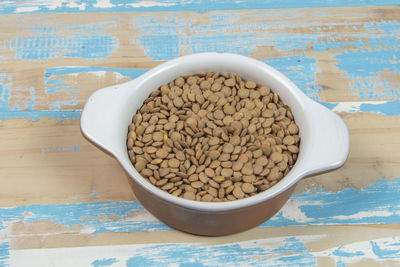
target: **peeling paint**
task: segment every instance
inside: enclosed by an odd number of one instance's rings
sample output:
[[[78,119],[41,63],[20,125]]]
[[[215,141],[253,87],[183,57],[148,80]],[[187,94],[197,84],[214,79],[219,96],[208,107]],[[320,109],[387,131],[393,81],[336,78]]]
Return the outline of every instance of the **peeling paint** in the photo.
[[[390,240],[369,241],[372,247],[373,253],[381,259],[399,259],[400,257],[400,239],[395,237]],[[398,242],[392,242],[390,241],[395,241],[394,240]]]
[[[345,1],[346,0],[334,1],[321,1],[307,0],[299,2],[294,0],[284,1],[265,0],[231,1],[225,0],[219,1],[205,0],[197,1],[191,0],[187,1],[173,0],[146,1],[140,0],[125,0],[121,1],[113,0],[76,0],[70,1],[66,0],[50,1],[52,0],[36,1],[30,1],[20,2],[16,0],[8,0],[0,8],[0,14],[11,14],[16,13],[20,14],[43,13],[69,13],[92,12],[149,12],[172,11],[190,11],[203,12],[215,10],[226,10],[228,5],[230,10],[257,9],[271,9],[294,8],[338,7],[351,6],[349,7],[368,6],[397,6],[400,4],[395,0],[384,0],[377,2],[373,0]]]
[[[216,245],[209,245],[201,243],[174,243],[152,244],[139,244],[104,246],[49,249],[34,249],[10,250],[10,262],[16,266],[24,266],[28,263],[33,261],[41,266],[51,266],[55,265],[71,266],[81,265],[110,266],[158,266],[240,266],[315,266],[319,258],[330,258],[340,266],[360,262],[366,260],[372,260],[379,264],[388,259],[398,261],[400,257],[400,236],[350,243],[327,249],[314,251],[308,248],[310,243],[324,239],[326,235],[304,235],[300,236],[265,238],[261,239]],[[75,257],[68,256],[73,254]]]
[[[210,245],[199,243],[178,244],[174,243],[159,244],[107,246],[74,248],[56,249],[39,249],[48,257],[40,257],[39,250],[11,250],[11,262],[19,266],[24,264],[27,259],[30,259],[41,266],[48,266],[48,262],[52,262],[56,264],[59,262],[69,266],[79,264],[84,266],[96,261],[100,261],[104,259],[111,259],[118,266],[202,266],[277,266],[290,264],[292,266],[308,266],[316,264],[316,257],[310,253],[306,247],[307,243],[320,239],[322,236],[296,236],[292,237],[283,237],[240,242],[217,245]],[[74,257],[65,257],[65,255],[77,255]],[[84,257],[79,256],[85,253]]]
[[[92,189],[91,192],[90,196],[93,197],[98,197],[98,195],[96,191],[96,184],[94,184]]]
[[[35,95],[36,93],[34,87],[22,88],[13,88],[13,75],[9,73],[0,73],[0,112],[3,110],[14,110],[12,111],[21,110],[27,110],[32,111],[34,108],[36,99]],[[14,94],[18,94],[18,95],[22,94],[27,96],[23,98],[13,99],[12,98]]]
[[[347,188],[335,193],[320,190],[315,193],[307,192],[292,195],[290,199],[278,213],[268,221],[263,223],[258,227],[272,227],[318,225],[363,224],[400,223],[400,200],[397,195],[400,190],[400,178],[393,180],[387,180],[383,178],[359,190]],[[67,228],[71,228],[76,225],[81,226],[85,233],[94,235],[104,232],[164,231],[172,229],[158,220],[145,210],[139,202],[98,202],[95,203],[38,205],[7,208],[0,208],[0,232],[16,222],[20,221],[26,224],[37,221],[47,221],[62,225]]]
[[[383,115],[396,116],[400,115],[400,101],[360,101],[356,102],[350,102],[330,103],[322,102],[322,104],[330,109],[335,112],[340,113],[344,113],[367,112],[372,112],[376,114]]]
[[[337,66],[346,73],[346,77],[351,78],[350,87],[352,94],[362,99],[374,99],[378,98],[389,99],[398,99],[400,96],[400,81],[392,81],[381,74],[384,72],[388,72],[395,76],[400,77],[400,71],[399,63],[400,47],[399,42],[400,34],[400,22],[396,21],[382,21],[375,23],[364,23],[364,27],[369,33],[361,33],[353,35],[358,39],[358,43],[354,43],[348,44],[357,47],[341,53],[341,54],[334,57],[338,60]],[[360,40],[365,39],[365,41]]]
[[[81,116],[82,111],[80,110],[73,110],[51,111],[44,110],[26,111],[4,111],[0,110],[0,120],[2,120],[14,118],[26,118],[33,121],[43,117],[61,119],[59,120],[70,119],[79,119]]]
[[[40,24],[35,24],[30,31],[30,35],[17,37],[3,42],[3,46],[14,52],[16,60],[26,60],[41,61],[53,59],[58,57],[75,58],[83,58],[89,60],[95,60],[107,58],[119,47],[119,42],[117,38],[111,35],[104,33],[107,29],[111,29],[116,27],[115,21],[106,21],[98,25],[78,25],[56,26],[44,26]],[[72,29],[75,33],[64,33]]]
[[[136,213],[140,215],[144,208],[139,202],[97,202],[95,203],[63,204],[45,205],[36,205],[24,207],[6,208],[0,208],[0,230],[5,229],[10,222],[19,221],[26,223],[37,221],[47,221],[56,223],[68,228],[70,228],[76,225],[80,225],[85,229],[92,229],[91,234],[95,235],[102,232],[118,232],[141,231],[155,231],[170,230],[171,228],[153,218],[147,221],[142,219],[136,221],[135,218]],[[28,217],[24,216],[27,211],[33,215]]]
[[[9,242],[1,242],[0,245],[0,266],[8,266],[9,260]],[[0,236],[1,238],[1,234]]]
[[[306,57],[307,56],[298,55],[300,56],[289,56],[272,58],[260,59],[284,74],[300,89],[309,97],[316,101],[320,101],[319,93],[322,87],[318,85],[316,76],[319,71],[315,59]]]
[[[73,146],[69,147],[60,147],[46,148],[42,148],[41,151],[43,153],[55,152],[72,151],[80,151],[81,149],[81,147],[77,146]]]
[[[115,78],[115,82],[125,79],[134,79],[147,71],[147,69],[110,68],[106,67],[88,67],[82,66],[76,67],[72,66],[66,67],[47,68],[45,71],[45,90],[46,96],[52,96],[55,101],[44,103],[48,106],[48,110],[35,110],[37,96],[34,88],[18,89],[14,88],[12,83],[13,79],[11,74],[5,73],[0,73],[0,119],[19,118],[27,118],[32,120],[36,120],[41,117],[50,117],[60,119],[78,119],[81,115],[81,109],[64,109],[63,106],[72,106],[83,105],[77,98],[80,88],[70,84],[71,77],[82,74],[87,74],[104,75],[110,72]],[[20,90],[24,90],[24,97],[19,97]]]
[[[115,263],[119,262],[120,261],[115,258],[103,258],[105,259],[96,260],[91,263],[92,266],[97,267],[111,266],[112,265]]]
[[[116,83],[123,78],[134,79],[147,71],[146,69],[111,68],[103,67],[58,67],[56,68],[47,68],[45,74],[45,91],[47,95],[54,95],[58,93],[64,93],[55,101],[47,103],[49,110],[35,110],[36,100],[36,91],[32,88],[27,88],[27,96],[13,101],[15,105],[10,105],[11,99],[17,90],[12,90],[12,75],[4,73],[0,73],[0,119],[17,118],[28,118],[32,120],[36,120],[41,117],[52,117],[60,119],[79,119],[81,114],[81,109],[67,110],[60,108],[65,105],[72,106],[78,105],[77,95],[79,94],[79,88],[70,84],[67,78],[82,74],[104,75],[110,72],[115,78]],[[315,86],[315,66],[311,60],[301,56],[291,56],[293,57],[265,59],[263,61],[275,67],[286,75],[310,97],[317,101],[320,87]],[[372,112],[376,114],[394,116],[400,115],[400,101],[368,101],[346,102],[331,103],[318,101],[336,113]],[[293,68],[296,61],[311,61],[312,62]]]
[[[367,241],[356,242],[348,244],[342,245],[336,248],[331,248],[317,253],[315,254],[321,257],[329,257],[342,266],[347,266],[344,264],[349,264],[359,262],[368,259],[372,259],[378,262],[382,260],[388,259],[392,259],[398,261],[400,258],[400,236],[393,236],[395,237],[390,237]],[[388,257],[383,256],[380,251],[386,251]]]
[[[0,73],[0,110],[2,110],[7,109],[9,105],[10,93],[10,88],[12,80],[12,76],[10,74],[6,73]]]
[[[390,19],[365,22],[362,18],[353,23],[348,17],[340,22],[326,21],[333,11],[313,12],[313,21],[304,19],[303,7],[399,6],[399,0],[374,1],[370,0],[350,1],[293,1],[256,0],[244,1],[189,1],[95,0],[19,1],[9,0],[0,5],[0,14],[18,14],[20,20],[35,13],[123,12],[174,11],[160,14],[140,13],[134,14],[128,30],[130,44],[142,47],[145,56],[157,61],[164,61],[186,54],[209,51],[238,53],[259,58],[285,74],[307,95],[337,113],[371,112],[375,114],[390,116],[400,116],[399,54],[400,21]],[[16,239],[27,237],[29,228],[44,222],[54,226],[54,232],[42,233],[43,236],[69,234],[84,236],[88,238],[105,233],[168,231],[173,230],[147,212],[140,203],[131,201],[40,205],[0,208],[0,266],[30,266],[34,261],[37,266],[139,266],[159,266],[167,263],[171,266],[234,266],[241,265],[264,266],[268,265],[293,266],[316,265],[319,258],[328,258],[340,266],[370,260],[379,263],[389,260],[400,262],[400,235],[332,246],[317,251],[310,249],[310,243],[323,242],[327,235],[286,236],[214,245],[199,243],[170,243],[43,249],[15,249],[11,246]],[[83,25],[72,22],[62,26],[46,26],[40,22],[20,31],[21,35],[0,41],[0,48],[7,53],[0,55],[1,62],[7,64],[13,60],[19,64],[46,64],[52,68],[43,67],[40,74],[34,73],[41,82],[39,86],[34,81],[23,88],[12,84],[20,78],[11,72],[0,72],[0,124],[2,119],[53,117],[59,119],[80,119],[83,96],[88,89],[74,83],[80,75],[102,79],[109,76],[114,83],[127,79],[134,79],[148,70],[105,67],[60,66],[56,60],[82,59],[90,65],[99,65],[120,49],[120,41],[127,47],[126,39],[121,39],[113,33],[119,27],[115,20]],[[389,180],[384,178],[360,189],[347,188],[334,193],[323,190],[309,191],[293,195],[282,209],[273,218],[257,227],[307,226],[312,225],[346,225],[391,224],[400,223],[400,178]],[[327,103],[321,95],[331,87],[320,86],[321,60],[317,54],[330,55],[330,67],[337,67],[337,73],[346,83],[352,97],[362,101]],[[42,153],[78,152],[83,148],[71,145],[40,148]],[[200,14],[177,13],[181,11],[212,12]],[[89,194],[96,200],[96,183]],[[230,10],[245,10],[241,12],[225,11],[228,5]],[[283,9],[298,8],[295,12]],[[106,66],[113,65],[107,60]],[[18,232],[17,228],[27,231]],[[285,21],[282,16],[289,16]]]
[[[284,14],[290,17],[279,21],[271,19],[282,12],[270,11],[251,11],[251,19],[242,20],[250,15],[246,13],[240,15],[230,12],[216,12],[206,15],[208,19],[199,21],[195,18],[174,13],[167,14],[162,17],[150,14],[134,18],[132,25],[134,29],[140,30],[140,34],[131,39],[132,43],[142,47],[146,55],[155,60],[169,60],[185,54],[215,51],[216,52],[228,52],[252,56],[259,48],[267,47],[275,49],[278,54],[295,54],[295,56],[277,56],[262,59],[282,72],[287,73],[289,78],[294,80],[296,84],[312,98],[316,100],[325,100],[319,98],[318,91],[322,89],[315,76],[321,71],[317,68],[315,53],[329,53],[334,54],[333,58],[337,61],[336,66],[343,72],[342,76],[349,80],[349,86],[353,95],[361,99],[372,99],[376,98],[391,99],[399,99],[400,83],[390,76],[398,77],[400,70],[398,59],[400,48],[398,41],[400,34],[398,30],[400,26],[398,21],[386,20],[365,23],[361,22],[317,22],[332,14],[315,14],[315,21],[300,21],[301,12]],[[343,32],[342,27],[347,27],[349,31]],[[299,31],[299,29],[308,29],[308,32]]]
[[[60,76],[71,75],[71,76],[88,73],[95,73],[99,75],[103,75],[109,72],[122,75],[122,77],[128,77],[134,79],[141,75],[149,70],[145,69],[121,68],[101,67],[79,66],[64,66],[66,67],[46,68],[45,75],[47,88],[53,87],[52,81],[57,80],[56,78]],[[54,83],[55,86],[59,83]],[[53,93],[55,89],[52,89]],[[116,76],[119,77],[121,76]]]
[[[306,223],[311,224],[354,224],[379,223],[400,223],[400,201],[397,200],[397,196],[400,189],[400,178],[393,180],[386,180],[384,176],[383,179],[375,182],[359,190],[352,188],[346,188],[336,193],[326,192],[321,188],[314,194],[307,192],[300,194],[293,195],[291,198],[304,204],[298,208],[309,218],[313,219]],[[286,219],[279,213],[276,217]],[[321,200],[322,204],[316,204]],[[304,201],[310,201],[305,204]]]

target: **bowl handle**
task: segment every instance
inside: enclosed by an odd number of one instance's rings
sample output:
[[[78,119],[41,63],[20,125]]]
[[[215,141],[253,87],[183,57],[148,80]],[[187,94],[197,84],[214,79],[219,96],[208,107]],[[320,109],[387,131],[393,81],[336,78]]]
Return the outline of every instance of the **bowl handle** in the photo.
[[[117,85],[112,86],[95,91],[88,99],[83,109],[80,122],[81,131],[85,138],[86,138],[104,151],[114,156],[117,154],[115,148],[118,147],[118,141],[115,134],[116,129],[118,129],[118,112],[122,112],[118,104],[121,97],[121,92],[125,86]]]
[[[349,153],[350,140],[348,127],[342,119],[338,115],[322,105],[311,100],[309,104],[310,110],[310,123],[311,127],[310,136],[310,149],[305,153],[307,153],[306,157],[311,159],[305,167],[306,172],[305,177],[311,176],[333,170],[341,167],[345,162]]]

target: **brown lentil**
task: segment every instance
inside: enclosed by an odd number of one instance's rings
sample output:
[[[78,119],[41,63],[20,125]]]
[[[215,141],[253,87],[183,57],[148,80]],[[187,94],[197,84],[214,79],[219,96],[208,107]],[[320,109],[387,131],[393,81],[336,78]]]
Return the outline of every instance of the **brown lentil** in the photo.
[[[210,202],[231,201],[252,196],[266,190],[275,184],[287,174],[293,166],[298,156],[300,143],[299,128],[295,123],[291,111],[270,88],[242,78],[240,76],[215,73],[200,73],[193,75],[184,75],[161,87],[150,95],[134,116],[130,125],[126,141],[129,157],[137,171],[152,184],[173,195],[187,199]]]

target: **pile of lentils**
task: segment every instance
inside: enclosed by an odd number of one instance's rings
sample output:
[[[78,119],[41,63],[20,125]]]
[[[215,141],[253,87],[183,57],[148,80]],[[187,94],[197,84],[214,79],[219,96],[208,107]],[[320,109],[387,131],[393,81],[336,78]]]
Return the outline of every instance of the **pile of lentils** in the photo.
[[[130,159],[137,171],[153,185],[175,196],[192,200],[212,202],[229,201],[250,197],[267,189],[274,185],[288,173],[295,163],[299,152],[299,129],[295,122],[290,108],[282,103],[278,95],[267,87],[249,80],[243,80],[239,75],[214,73],[210,72],[182,76],[167,84],[163,85],[149,96],[134,116],[129,128],[127,144]]]

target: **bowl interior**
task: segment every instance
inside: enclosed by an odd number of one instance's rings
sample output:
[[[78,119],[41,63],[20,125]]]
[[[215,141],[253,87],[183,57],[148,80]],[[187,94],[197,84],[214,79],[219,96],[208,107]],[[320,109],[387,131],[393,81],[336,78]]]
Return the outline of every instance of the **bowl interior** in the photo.
[[[252,197],[231,202],[213,203],[211,209],[214,210],[245,206],[254,203],[268,199],[291,187],[295,183],[296,183],[304,170],[301,169],[302,162],[307,151],[309,140],[307,140],[307,132],[310,130],[309,123],[306,118],[306,103],[304,94],[288,79],[283,75],[271,67],[257,60],[242,56],[227,54],[206,53],[182,57],[163,64],[147,72],[137,79],[122,85],[128,87],[124,91],[126,95],[122,98],[119,107],[121,109],[115,136],[118,145],[115,149],[114,154],[124,168],[135,181],[150,191],[165,199],[191,208],[195,207],[200,209],[209,210],[211,205],[208,203],[187,200],[175,197],[161,190],[147,182],[134,168],[129,159],[127,151],[126,142],[128,128],[133,116],[143,103],[150,93],[159,88],[160,86],[169,82],[180,76],[187,74],[194,74],[200,72],[209,72],[232,73],[240,75],[245,80],[252,80],[256,82],[270,87],[272,91],[278,94],[286,105],[290,107],[294,116],[296,124],[299,126],[301,139],[300,150],[296,164],[288,174],[278,183],[269,189]]]

